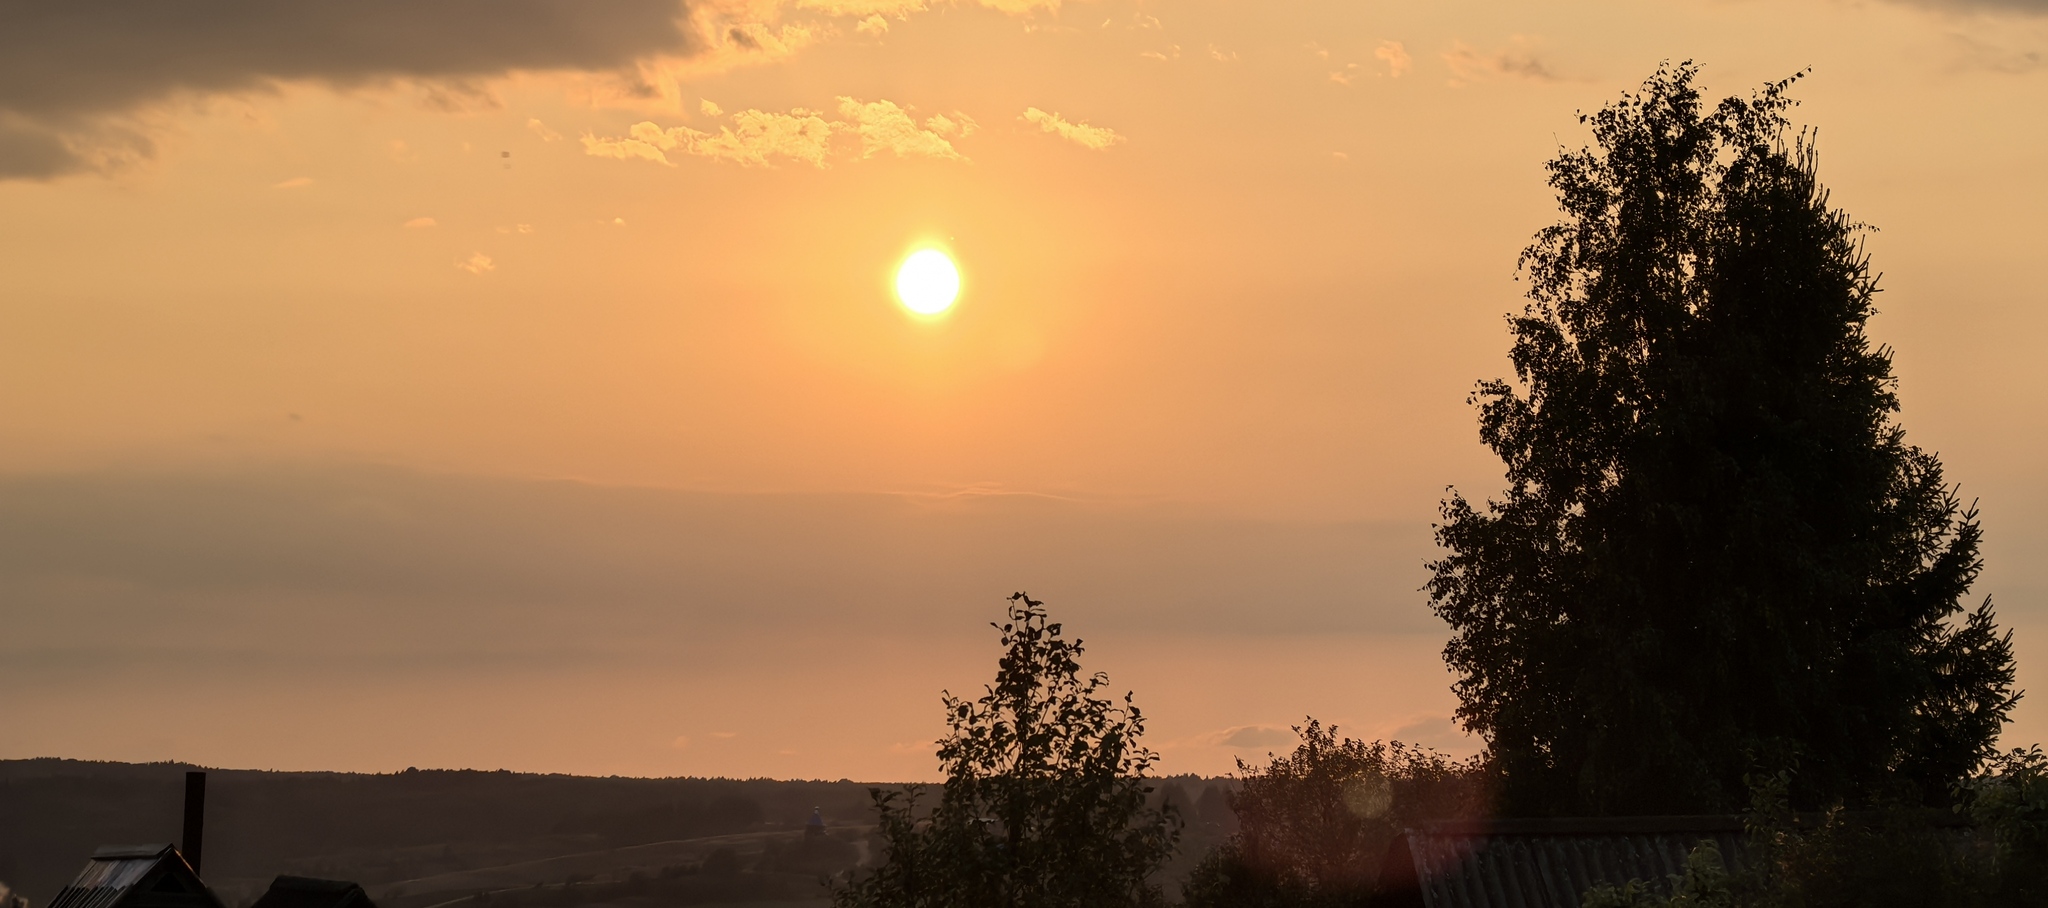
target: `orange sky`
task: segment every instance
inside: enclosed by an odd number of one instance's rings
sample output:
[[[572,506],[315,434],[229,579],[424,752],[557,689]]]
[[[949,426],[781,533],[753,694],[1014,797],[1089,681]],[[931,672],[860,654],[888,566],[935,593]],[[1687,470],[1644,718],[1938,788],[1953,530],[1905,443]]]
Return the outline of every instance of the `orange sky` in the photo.
[[[1082,0],[626,0],[266,5],[207,0],[171,20],[116,1],[118,16],[0,14],[0,675],[0,757],[172,758],[226,766],[387,770],[413,765],[642,774],[928,778],[940,688],[971,690],[991,673],[1002,596],[1028,588],[1091,643],[1091,665],[1137,693],[1167,771],[1215,773],[1284,742],[1302,715],[1466,752],[1436,653],[1445,636],[1419,592],[1435,505],[1447,484],[1483,496],[1500,481],[1463,398],[1475,379],[1503,374],[1517,251],[1554,214],[1541,163],[1586,138],[1576,121],[1668,60],[1698,59],[1711,92],[1737,93],[1810,66],[1796,119],[1820,129],[1823,181],[1862,220],[1886,289],[1871,333],[1896,347],[1909,440],[1939,452],[1988,528],[1984,581],[2018,636],[2023,685],[2048,691],[2047,402],[2031,389],[2048,308],[2037,266],[2048,243],[2048,3],[2002,2],[1375,3]],[[890,299],[890,269],[919,242],[952,249],[966,289],[945,319],[911,319]],[[2048,708],[2027,700],[2009,741],[2048,738]]]

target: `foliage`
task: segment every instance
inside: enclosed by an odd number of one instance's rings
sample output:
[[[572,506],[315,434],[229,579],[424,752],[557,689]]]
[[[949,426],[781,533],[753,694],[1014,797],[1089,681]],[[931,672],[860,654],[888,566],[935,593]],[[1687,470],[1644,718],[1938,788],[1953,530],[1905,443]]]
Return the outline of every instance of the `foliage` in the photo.
[[[1864,335],[1877,285],[1853,224],[1819,184],[1811,134],[1788,134],[1789,79],[1704,110],[1691,63],[1661,68],[1638,92],[1583,118],[1599,147],[1561,154],[1547,166],[1564,218],[1538,234],[1521,259],[1532,303],[1511,322],[1516,382],[1496,378],[1476,386],[1481,438],[1507,465],[1508,489],[1479,508],[1455,492],[1444,502],[1429,596],[1454,633],[1444,657],[1457,672],[1461,722],[1487,739],[1507,812],[1529,814],[1695,813],[1739,809],[1750,770],[1801,765],[1791,798],[1807,810],[1839,802],[1869,803],[1896,778],[1908,781],[1918,801],[1936,802],[1985,759],[2016,698],[2010,637],[1996,628],[1989,600],[1966,612],[1961,601],[1980,570],[1977,511],[1963,506],[1934,455],[1904,442],[1889,354]]]
[[[1050,622],[1042,603],[1019,593],[1011,597],[1007,622],[997,625],[1005,650],[993,684],[976,701],[945,695],[948,729],[937,753],[947,778],[934,808],[920,812],[921,791],[873,791],[886,857],[881,864],[834,894],[841,908],[1085,908],[1161,904],[1163,896],[1150,878],[1173,852],[1181,822],[1173,804],[1148,807],[1145,774],[1157,757],[1139,743],[1144,719],[1128,693],[1120,702],[1099,695],[1109,682],[1101,672],[1085,678],[1080,673],[1081,640],[1064,638],[1062,625]]]
[[[1970,825],[1952,823],[1952,814],[1895,802],[1868,811],[1797,814],[1788,808],[1789,771],[1758,780],[1752,794],[1746,868],[1734,874],[1721,871],[1720,854],[1709,841],[1691,855],[1685,877],[1672,877],[1665,897],[1641,880],[1590,889],[1581,903],[1586,908],[1984,908],[2048,904],[2048,772],[2048,761],[2037,747],[2001,755],[1983,772],[1957,787]]]
[[[1993,760],[1987,771],[1960,787],[1965,809],[1978,830],[1980,847],[1975,856],[1985,900],[1991,904],[2048,904],[2048,758],[2038,745],[2025,749],[2016,749]]]
[[[1358,905],[1367,899],[1378,876],[1380,863],[1399,830],[1426,820],[1472,814],[1481,799],[1479,760],[1457,761],[1430,750],[1397,742],[1366,742],[1340,737],[1311,717],[1295,731],[1301,740],[1293,752],[1259,768],[1237,761],[1243,784],[1231,800],[1241,831],[1203,859],[1182,889],[1189,908]]]
[[[1670,878],[1671,896],[1661,897],[1642,881],[1632,880],[1619,886],[1598,886],[1588,891],[1580,902],[1581,908],[1735,908],[1739,903],[1718,847],[1710,839],[1696,847],[1688,856],[1685,871]]]

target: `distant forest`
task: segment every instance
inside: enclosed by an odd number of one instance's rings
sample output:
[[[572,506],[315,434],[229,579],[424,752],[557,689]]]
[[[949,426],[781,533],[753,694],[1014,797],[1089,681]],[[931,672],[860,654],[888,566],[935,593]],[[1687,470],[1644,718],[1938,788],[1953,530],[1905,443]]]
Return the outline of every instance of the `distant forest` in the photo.
[[[872,853],[874,811],[867,784],[850,781],[605,778],[466,770],[412,770],[391,774],[208,770],[204,876],[233,908],[249,904],[278,873],[362,882],[382,908],[422,908],[454,902],[499,908],[566,908],[585,904],[666,905],[816,902],[828,898],[826,885]],[[0,878],[36,906],[45,905],[101,845],[176,841],[180,833],[184,773],[195,766],[34,759],[0,761]],[[1186,858],[1165,869],[1177,884],[1204,850],[1236,830],[1227,797],[1232,781],[1183,776],[1159,780],[1154,800],[1174,802],[1188,819]],[[824,837],[805,837],[804,827],[815,809],[827,825]]]

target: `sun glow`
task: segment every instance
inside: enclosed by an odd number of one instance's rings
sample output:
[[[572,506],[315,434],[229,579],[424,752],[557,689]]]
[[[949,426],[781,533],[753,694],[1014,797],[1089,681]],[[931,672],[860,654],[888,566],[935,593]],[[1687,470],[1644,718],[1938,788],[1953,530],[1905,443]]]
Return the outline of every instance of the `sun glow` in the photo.
[[[960,283],[959,274],[953,262],[944,252],[936,249],[924,249],[910,255],[902,264],[897,273],[895,285],[898,298],[907,309],[921,315],[937,315],[949,309],[957,299]]]

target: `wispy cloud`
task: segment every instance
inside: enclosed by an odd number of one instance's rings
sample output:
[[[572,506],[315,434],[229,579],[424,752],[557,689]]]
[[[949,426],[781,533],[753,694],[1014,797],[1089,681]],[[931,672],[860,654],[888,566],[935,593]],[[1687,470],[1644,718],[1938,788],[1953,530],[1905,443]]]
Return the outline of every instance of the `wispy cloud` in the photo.
[[[1126,140],[1109,128],[1093,126],[1083,122],[1069,122],[1058,114],[1031,107],[1024,112],[1021,118],[1040,127],[1043,132],[1050,133],[1090,149],[1100,151]]]
[[[1204,736],[1204,743],[1239,749],[1282,747],[1293,745],[1299,738],[1292,729],[1284,726],[1248,725],[1219,730]]]
[[[480,252],[476,252],[466,259],[457,261],[453,267],[475,275],[479,275],[495,270],[495,264],[492,258]]]
[[[564,137],[558,132],[548,127],[538,118],[528,118],[527,127],[547,143],[560,140]]]
[[[287,179],[271,185],[271,189],[293,189],[302,188],[311,185],[314,181],[309,177],[302,177],[304,176]]]
[[[1461,41],[1454,41],[1451,47],[1440,56],[1452,72],[1451,84],[1455,86],[1505,77],[1544,81],[1556,80],[1560,77],[1534,50],[1535,40],[1523,36],[1514,36],[1506,47],[1491,52],[1482,52]]]
[[[431,228],[437,226],[436,218],[423,216],[410,219],[404,222],[402,226],[406,228],[414,229]]]
[[[1949,70],[1960,72],[1986,72],[2013,75],[2022,75],[2040,71],[2048,67],[2048,56],[2037,50],[2023,50],[2005,47],[1961,34],[1950,34],[1948,38],[1951,48]]]
[[[1407,72],[1412,68],[1412,57],[1401,42],[1388,40],[1383,42],[1373,51],[1376,58],[1386,63],[1389,77],[1398,78]]]

